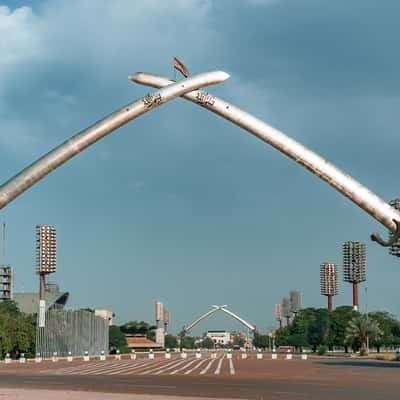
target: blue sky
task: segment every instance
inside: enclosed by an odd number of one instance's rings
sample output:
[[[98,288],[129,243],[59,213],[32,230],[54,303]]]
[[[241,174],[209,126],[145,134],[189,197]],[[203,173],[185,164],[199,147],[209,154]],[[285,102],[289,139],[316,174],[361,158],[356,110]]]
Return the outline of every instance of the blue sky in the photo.
[[[400,274],[398,260],[388,255],[386,250],[369,241],[369,235],[377,230],[385,234],[383,227],[320,180],[272,148],[229,123],[200,108],[178,99],[128,124],[61,167],[0,212],[8,227],[7,261],[16,267],[16,290],[35,290],[38,284],[35,272],[34,226],[39,223],[56,224],[58,231],[58,271],[52,278],[71,293],[70,306],[113,309],[120,323],[130,319],[152,320],[155,299],[170,305],[174,331],[215,304],[225,304],[264,331],[274,325],[274,305],[292,289],[302,289],[304,306],[324,306],[327,300],[319,295],[319,264],[323,261],[337,262],[341,273],[341,244],[348,239],[367,242],[367,281],[370,309],[386,309],[400,316],[398,289]],[[129,83],[126,76],[138,70],[172,76],[172,56],[180,58],[192,73],[220,69],[230,73],[231,79],[209,90],[266,121],[327,158],[388,201],[400,195],[396,174],[399,144],[398,111],[400,104],[398,21],[400,5],[397,1],[312,1],[256,0],[216,1],[196,0],[88,2],[76,1],[3,2],[0,11],[0,163],[2,182],[61,142],[117,108],[147,93],[149,89]],[[211,328],[241,329],[235,322],[220,314],[203,323],[195,333]],[[341,282],[335,305],[351,303],[351,287]],[[359,299],[364,302],[364,284]]]

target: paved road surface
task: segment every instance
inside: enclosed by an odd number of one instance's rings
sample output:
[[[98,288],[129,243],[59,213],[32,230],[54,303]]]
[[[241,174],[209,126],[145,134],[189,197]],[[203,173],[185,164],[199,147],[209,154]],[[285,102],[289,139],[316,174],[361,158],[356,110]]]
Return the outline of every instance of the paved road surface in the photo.
[[[367,360],[341,359],[332,360],[316,358],[305,361],[299,359],[287,360],[255,359],[254,355],[248,359],[242,360],[235,355],[232,361],[225,355],[220,353],[216,359],[207,358],[197,359],[191,354],[186,360],[174,355],[170,361],[159,356],[154,359],[92,361],[88,362],[76,361],[69,363],[62,361],[55,363],[48,361],[38,364],[0,364],[0,388],[24,388],[95,391],[109,393],[128,393],[176,396],[196,396],[217,398],[276,399],[307,399],[342,400],[360,398],[367,400],[386,399],[384,400],[400,399],[400,363]]]

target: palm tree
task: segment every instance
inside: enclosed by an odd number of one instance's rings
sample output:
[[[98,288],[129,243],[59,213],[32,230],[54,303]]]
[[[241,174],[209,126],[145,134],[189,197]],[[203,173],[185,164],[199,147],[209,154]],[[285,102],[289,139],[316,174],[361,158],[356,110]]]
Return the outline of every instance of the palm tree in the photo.
[[[366,344],[367,338],[374,340],[378,339],[383,333],[378,324],[375,320],[369,318],[365,315],[361,315],[352,319],[349,323],[346,329],[345,334],[345,342],[352,343],[354,339],[359,339],[361,342],[361,349],[364,354],[366,353]]]

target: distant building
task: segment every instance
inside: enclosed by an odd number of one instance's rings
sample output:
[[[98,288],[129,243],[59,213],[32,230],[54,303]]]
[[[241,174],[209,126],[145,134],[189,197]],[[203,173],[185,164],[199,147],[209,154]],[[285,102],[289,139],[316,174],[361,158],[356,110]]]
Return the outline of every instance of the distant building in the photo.
[[[100,309],[96,309],[95,311],[95,315],[101,317],[106,320],[108,321],[108,325],[110,326],[113,325],[113,319],[115,316],[115,315],[112,311],[108,310]]]
[[[0,266],[0,300],[13,300],[13,296],[14,280],[13,268],[9,265],[4,265]]]
[[[68,300],[69,296],[69,292],[62,292],[57,284],[51,283],[45,284],[45,290],[46,310],[54,308],[60,309],[64,308]],[[14,300],[17,304],[21,312],[29,314],[34,314],[38,312],[39,302],[39,293],[14,293]]]
[[[215,344],[220,345],[226,345],[230,343],[231,341],[231,336],[230,332],[220,330],[216,330],[214,331],[208,331],[206,335],[208,337],[213,340]]]
[[[129,349],[153,349],[162,348],[162,346],[147,338],[145,334],[125,334],[126,340],[127,340],[127,344]]]

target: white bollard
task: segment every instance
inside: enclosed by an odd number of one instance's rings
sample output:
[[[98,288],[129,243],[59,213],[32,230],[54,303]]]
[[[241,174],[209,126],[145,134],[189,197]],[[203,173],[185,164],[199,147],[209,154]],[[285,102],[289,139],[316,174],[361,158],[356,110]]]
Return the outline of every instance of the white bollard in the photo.
[[[86,362],[90,361],[90,359],[88,351],[85,351],[84,354],[83,360]]]
[[[152,360],[156,357],[155,356],[152,349],[149,350],[148,359],[150,359]]]
[[[273,352],[271,357],[273,360],[277,360],[278,356],[277,358],[277,353],[275,352]]]
[[[5,359],[5,363],[7,364],[11,363],[11,358],[9,353],[7,353]]]
[[[105,361],[106,359],[105,351],[103,349],[100,354],[100,361]]]
[[[308,356],[306,352],[305,354],[304,350],[301,355],[301,359],[303,360],[307,360],[308,358]]]
[[[57,352],[54,352],[52,358],[52,362],[58,362],[58,356]]]
[[[256,356],[256,359],[263,359],[263,353],[258,352]]]
[[[19,363],[26,363],[26,361],[25,354],[23,353],[21,353],[21,355],[19,359]]]
[[[171,359],[170,349],[167,348],[165,354],[165,359]]]
[[[40,357],[40,353],[37,353],[35,359],[35,363],[40,363],[42,362],[42,358]]]
[[[292,360],[292,352],[291,354],[290,350],[288,350],[286,356],[286,360]]]
[[[248,356],[247,353],[242,353],[241,355],[241,359],[247,359]]]
[[[198,350],[196,353],[195,357],[197,358],[195,359],[201,359],[202,355],[200,351]]]
[[[232,359],[232,353],[230,349],[229,348],[227,355],[227,359]]]
[[[137,356],[134,349],[131,350],[130,359],[132,360],[136,360]]]
[[[67,362],[72,362],[73,361],[72,352],[70,351],[69,350],[67,358]]]
[[[217,354],[214,352],[212,353],[211,354],[211,359],[216,359],[217,358]]]
[[[116,350],[115,359],[116,360],[121,360],[121,357],[120,350]]]

